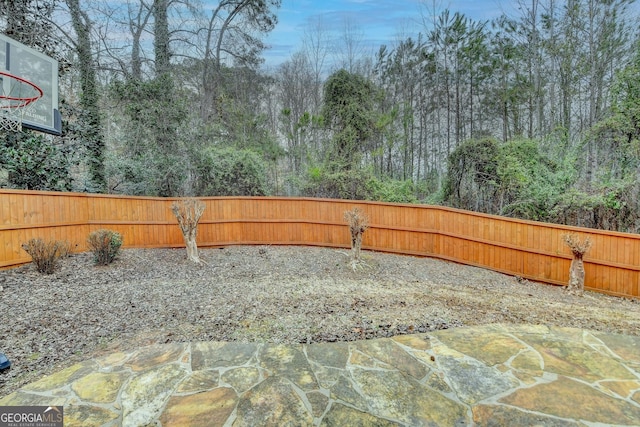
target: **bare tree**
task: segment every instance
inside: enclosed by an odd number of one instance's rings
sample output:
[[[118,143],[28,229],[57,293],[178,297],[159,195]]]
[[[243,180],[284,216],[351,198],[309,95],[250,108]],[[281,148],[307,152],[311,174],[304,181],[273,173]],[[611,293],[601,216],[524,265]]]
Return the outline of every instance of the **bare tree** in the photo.
[[[121,2],[89,3],[92,9],[87,9],[91,16],[94,29],[97,34],[97,41],[96,58],[101,70],[109,72],[113,75],[123,77],[127,80],[142,81],[147,73],[153,75],[153,55],[145,47],[145,39],[149,34],[153,34],[154,5],[152,0],[128,0]],[[116,35],[126,35],[126,36],[119,37]]]
[[[349,229],[351,237],[351,260],[352,268],[355,270],[357,266],[362,264],[361,255],[362,242],[364,233],[369,227],[369,220],[366,214],[361,209],[357,208],[344,212],[344,216],[345,220],[349,226]]]
[[[137,8],[128,7],[128,26],[132,35],[131,60],[131,78],[138,80],[142,80],[142,63],[143,63],[141,55],[141,38],[150,18],[152,15],[152,8],[147,5],[143,0],[137,6]]]
[[[197,241],[196,243],[198,223],[205,209],[206,205],[201,201],[197,199],[185,199],[181,201],[173,203],[171,208],[178,221],[185,242],[188,259],[197,264],[203,263],[198,254]]]
[[[567,289],[571,294],[582,295],[584,290],[585,271],[584,269],[583,258],[586,253],[591,247],[591,241],[588,236],[583,242],[576,234],[568,234],[563,236],[565,242],[572,252],[573,258],[570,267],[570,275]]]
[[[336,41],[335,52],[335,56],[337,66],[355,74],[367,75],[371,68],[371,64],[367,62],[368,55],[365,48],[364,37],[364,33],[361,27],[347,16],[343,21],[342,31],[339,37]]]
[[[313,108],[314,88],[313,83],[314,77],[306,58],[303,54],[299,53],[293,55],[291,59],[280,66],[277,75],[280,103],[282,107],[280,117],[281,129],[286,139],[290,163],[289,167],[292,172],[299,173],[302,169],[302,162],[307,156],[308,147],[306,133],[311,124],[311,118],[310,113]]]
[[[318,113],[321,107],[322,95],[322,83],[325,72],[325,63],[330,47],[330,34],[324,23],[321,15],[319,17],[309,22],[309,26],[306,29],[303,36],[303,41],[304,53],[307,57],[307,61],[313,72],[313,76],[314,80],[313,85],[314,92],[313,97],[313,109],[312,113]]]
[[[259,62],[257,55],[266,47],[254,33],[266,33],[272,30],[277,22],[277,17],[271,9],[280,7],[281,0],[222,0],[215,7],[205,25],[197,31],[204,34],[204,51],[202,59],[202,80],[203,96],[201,108],[201,118],[206,120],[219,112],[218,99],[222,85],[222,65],[236,63],[243,65]]]

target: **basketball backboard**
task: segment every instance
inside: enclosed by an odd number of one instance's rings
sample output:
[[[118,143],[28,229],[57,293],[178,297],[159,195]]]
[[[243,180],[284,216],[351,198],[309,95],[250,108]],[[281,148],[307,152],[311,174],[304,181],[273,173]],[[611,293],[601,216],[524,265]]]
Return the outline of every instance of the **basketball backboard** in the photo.
[[[56,135],[61,135],[61,118],[58,109],[58,61],[43,54],[0,33],[0,71],[30,82],[42,90],[42,96],[29,107],[24,113],[22,120],[23,127]],[[0,93],[12,94],[12,85],[16,80],[0,74]],[[0,108],[0,115],[8,115],[6,108]]]

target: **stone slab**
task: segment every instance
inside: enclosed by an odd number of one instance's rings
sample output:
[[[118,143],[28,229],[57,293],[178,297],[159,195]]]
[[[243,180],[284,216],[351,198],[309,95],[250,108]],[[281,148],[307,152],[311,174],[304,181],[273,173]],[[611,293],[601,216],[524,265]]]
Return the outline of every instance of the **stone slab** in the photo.
[[[627,401],[615,398],[599,391],[581,382],[565,377],[559,377],[556,381],[541,384],[528,388],[521,389],[501,399],[500,402],[528,410],[542,413],[566,419],[581,420],[586,422],[622,425],[640,425],[640,405],[634,405]]]
[[[220,387],[210,391],[198,393],[186,396],[174,396],[168,402],[165,409],[160,417],[162,426],[223,426],[229,418],[236,406],[239,398],[231,388]]]

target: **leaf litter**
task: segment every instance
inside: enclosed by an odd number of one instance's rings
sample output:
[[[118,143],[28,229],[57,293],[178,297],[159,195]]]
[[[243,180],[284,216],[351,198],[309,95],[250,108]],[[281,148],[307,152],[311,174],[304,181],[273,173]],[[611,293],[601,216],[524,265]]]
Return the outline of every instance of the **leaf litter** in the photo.
[[[200,249],[200,256],[206,263],[197,265],[187,261],[185,249],[124,249],[110,266],[94,266],[91,253],[76,254],[62,260],[58,269],[51,275],[39,274],[31,264],[0,272],[0,349],[12,362],[12,368],[0,373],[0,398],[44,376],[86,359],[108,353],[158,343],[209,341],[300,343],[350,341],[493,323],[518,324],[524,323],[582,328],[606,332],[640,335],[640,301],[588,292],[582,297],[571,295],[562,287],[537,283],[479,268],[428,258],[364,251],[362,257],[368,268],[354,270],[343,250],[317,247],[283,246],[232,246]]]

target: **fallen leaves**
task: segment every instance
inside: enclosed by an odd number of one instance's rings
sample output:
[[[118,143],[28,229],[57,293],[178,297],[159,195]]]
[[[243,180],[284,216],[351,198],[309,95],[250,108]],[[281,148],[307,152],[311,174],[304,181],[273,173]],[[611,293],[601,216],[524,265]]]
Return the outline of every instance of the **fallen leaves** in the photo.
[[[263,341],[277,343],[302,343],[348,341],[424,332],[461,326],[494,323],[528,323],[577,327],[640,335],[640,302],[591,293],[582,298],[570,296],[562,288],[521,280],[490,271],[432,259],[368,252],[364,254],[368,267],[354,271],[341,250],[312,247],[278,246],[238,246],[221,249],[200,249],[199,254],[208,265],[194,265],[187,260],[183,249],[125,249],[111,266],[95,267],[90,254],[79,254],[62,260],[60,268],[51,275],[41,275],[30,265],[16,269],[0,271],[0,313],[6,313],[0,333],[0,350],[13,360],[13,367],[0,375],[0,397],[42,376],[98,354],[156,343],[212,340],[221,341]]]

